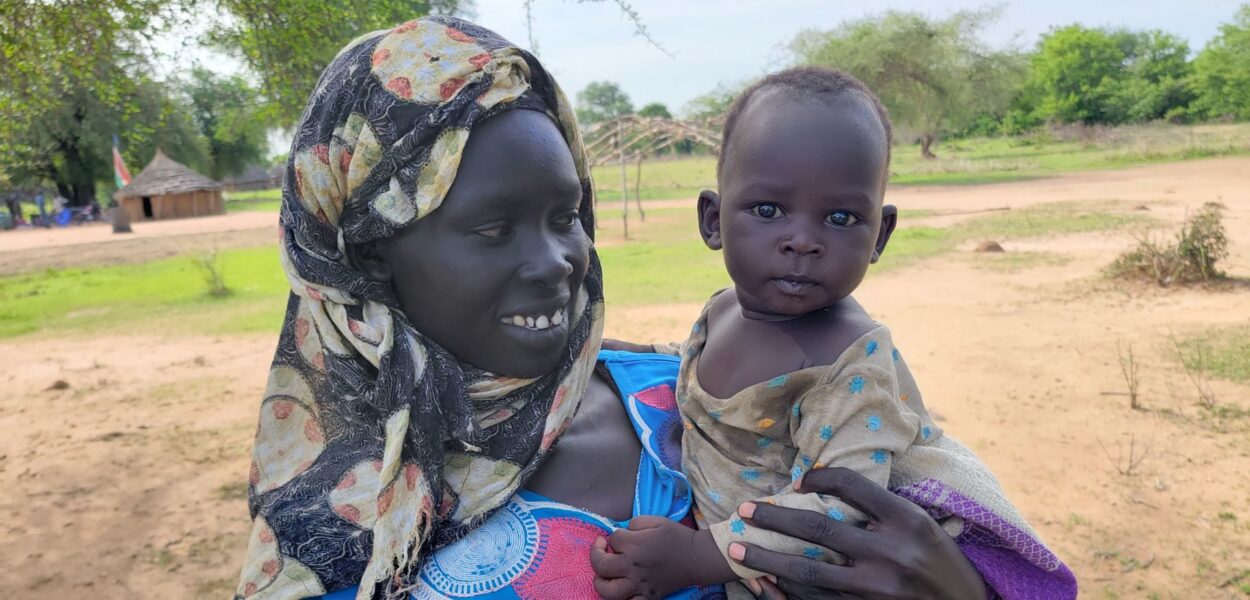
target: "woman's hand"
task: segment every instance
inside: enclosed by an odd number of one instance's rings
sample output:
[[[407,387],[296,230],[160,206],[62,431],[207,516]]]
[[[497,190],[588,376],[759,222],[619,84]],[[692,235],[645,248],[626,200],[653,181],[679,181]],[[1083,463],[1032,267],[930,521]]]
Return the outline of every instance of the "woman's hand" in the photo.
[[[951,538],[923,509],[893,494],[853,471],[842,468],[810,470],[799,483],[798,492],[834,495],[870,516],[871,522],[867,529],[861,529],[813,511],[784,508],[765,503],[743,503],[738,514],[755,526],[809,541],[844,555],[850,562],[844,567],[804,557],[778,553],[754,546],[735,543],[730,545],[729,555],[748,567],[778,576],[779,586],[792,598],[852,598],[902,600],[920,599],[983,600],[987,594],[982,579]]]

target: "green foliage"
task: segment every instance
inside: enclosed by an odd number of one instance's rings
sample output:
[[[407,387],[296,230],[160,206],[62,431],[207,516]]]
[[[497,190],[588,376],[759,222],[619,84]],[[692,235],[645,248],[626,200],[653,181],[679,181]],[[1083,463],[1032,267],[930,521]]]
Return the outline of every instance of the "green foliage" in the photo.
[[[623,115],[632,114],[634,110],[631,100],[618,84],[608,81],[597,81],[589,84],[577,94],[576,106],[576,112],[579,122],[584,126],[610,120]]]
[[[1192,283],[1205,282],[1224,277],[1224,273],[1217,268],[1217,263],[1228,256],[1227,239],[1222,220],[1223,205],[1216,203],[1206,203],[1198,212],[1187,220],[1172,242],[1160,242],[1146,236],[1139,236],[1137,246],[1120,256],[1107,270],[1112,277],[1149,280],[1165,286],[1175,283]]]
[[[1189,52],[1188,44],[1176,36],[1159,31],[1135,32],[1073,25],[1053,30],[1043,38],[1033,59],[1030,83],[1025,89],[1027,97],[1018,99],[1018,104],[1033,110],[1036,118],[1064,122],[1119,124],[1155,120],[1188,105],[1191,95],[1187,80],[1190,69],[1187,59]]]
[[[998,10],[959,11],[945,19],[931,19],[919,13],[890,11],[880,15],[843,23],[833,30],[804,30],[790,43],[790,48],[800,63],[834,67],[847,71],[867,84],[882,100],[896,123],[921,135],[925,141],[921,149],[928,157],[928,143],[941,133],[964,129],[985,113],[999,117],[1007,111],[1012,96],[1024,76],[1024,62],[1020,54],[1012,50],[998,51],[989,48],[980,38],[981,31],[1000,16]]]
[[[224,77],[201,67],[192,69],[185,93],[189,96],[193,116],[200,132],[207,141],[211,159],[210,176],[217,179],[241,173],[248,165],[260,163],[266,156],[268,125],[260,93],[240,76]]]
[[[1250,119],[1250,4],[1241,5],[1232,22],[1221,25],[1219,34],[1210,41],[1193,62],[1194,73],[1193,86],[1198,95],[1195,101],[1195,112],[1202,116],[1213,118],[1229,117],[1239,119]]]
[[[672,119],[672,115],[665,104],[657,102],[653,102],[642,107],[637,114],[643,117],[656,117],[666,119]]]
[[[175,158],[201,168],[207,161],[206,146],[188,117],[189,111],[167,86],[145,75],[152,71],[146,45],[150,38],[181,17],[182,5],[149,0],[60,1],[56,2],[23,1],[0,3],[0,82],[0,154],[5,157],[3,168],[14,183],[34,186],[50,180],[73,204],[84,204],[96,198],[96,182],[111,180],[111,135],[121,133],[127,161],[132,165],[144,165],[159,145]]]
[[[459,0],[320,0],[313,2],[302,0],[218,0],[217,5],[232,17],[221,19],[210,34],[211,41],[222,50],[240,57],[263,80],[263,92],[273,102],[270,106],[279,123],[293,126],[313,90],[322,71],[347,43],[364,33],[393,26],[427,14],[449,14],[461,8]]]
[[[740,82],[736,84],[727,84],[723,82],[708,92],[692,99],[681,110],[688,119],[703,119],[720,117],[726,114],[735,97],[749,86],[751,82]]]

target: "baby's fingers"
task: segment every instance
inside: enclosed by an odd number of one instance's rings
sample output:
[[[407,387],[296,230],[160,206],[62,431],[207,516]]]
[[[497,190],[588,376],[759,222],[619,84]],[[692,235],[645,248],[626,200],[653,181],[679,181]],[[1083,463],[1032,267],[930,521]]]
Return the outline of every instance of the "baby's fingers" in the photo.
[[[636,583],[628,579],[622,578],[615,578],[611,579],[602,577],[595,577],[593,584],[597,594],[602,598],[606,600],[630,600],[636,597],[640,597],[640,591]]]
[[[594,546],[591,550],[591,565],[593,570],[599,577],[613,579],[623,577],[627,574],[628,560],[624,555],[608,553],[606,543],[602,542],[603,538],[598,538]]]
[[[628,525],[629,531],[637,531],[661,527],[673,523],[673,521],[664,517],[649,515],[642,515],[631,519]]]

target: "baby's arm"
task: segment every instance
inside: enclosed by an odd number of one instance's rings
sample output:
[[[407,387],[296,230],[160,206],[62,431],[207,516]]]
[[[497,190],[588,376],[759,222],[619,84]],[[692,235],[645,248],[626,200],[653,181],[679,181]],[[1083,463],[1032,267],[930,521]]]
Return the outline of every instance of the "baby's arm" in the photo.
[[[792,428],[797,453],[791,472],[792,481],[796,481],[811,468],[840,466],[853,470],[883,486],[887,484],[893,457],[907,449],[916,438],[920,419],[897,397],[898,387],[890,360],[887,356],[884,361],[862,361],[847,366],[830,382],[813,387],[799,398],[796,405],[798,425]],[[737,516],[709,527],[721,552],[726,552],[731,542],[751,543],[775,551],[841,562],[842,558],[806,542],[754,527]],[[835,497],[809,493],[795,493],[791,485],[778,494],[758,500],[788,507],[816,511],[836,519],[857,523],[865,521],[864,515]],[[744,579],[764,575],[730,560],[731,567]]]
[[[598,542],[591,555],[592,567],[596,574],[595,587],[600,596],[609,600],[625,600],[636,597],[661,598],[688,586],[724,583],[738,579],[708,531],[697,531],[667,518],[652,516],[639,516],[630,521],[629,529],[617,530],[609,539],[610,552],[605,544]]]

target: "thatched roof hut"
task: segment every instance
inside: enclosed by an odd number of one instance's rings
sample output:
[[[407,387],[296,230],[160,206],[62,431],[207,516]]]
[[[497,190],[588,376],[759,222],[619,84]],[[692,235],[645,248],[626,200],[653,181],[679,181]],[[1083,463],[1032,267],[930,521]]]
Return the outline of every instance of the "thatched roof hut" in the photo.
[[[123,210],[127,211],[132,221],[212,215],[225,213],[220,184],[171,159],[158,149],[153,159],[128,185],[117,191],[115,197]]]

